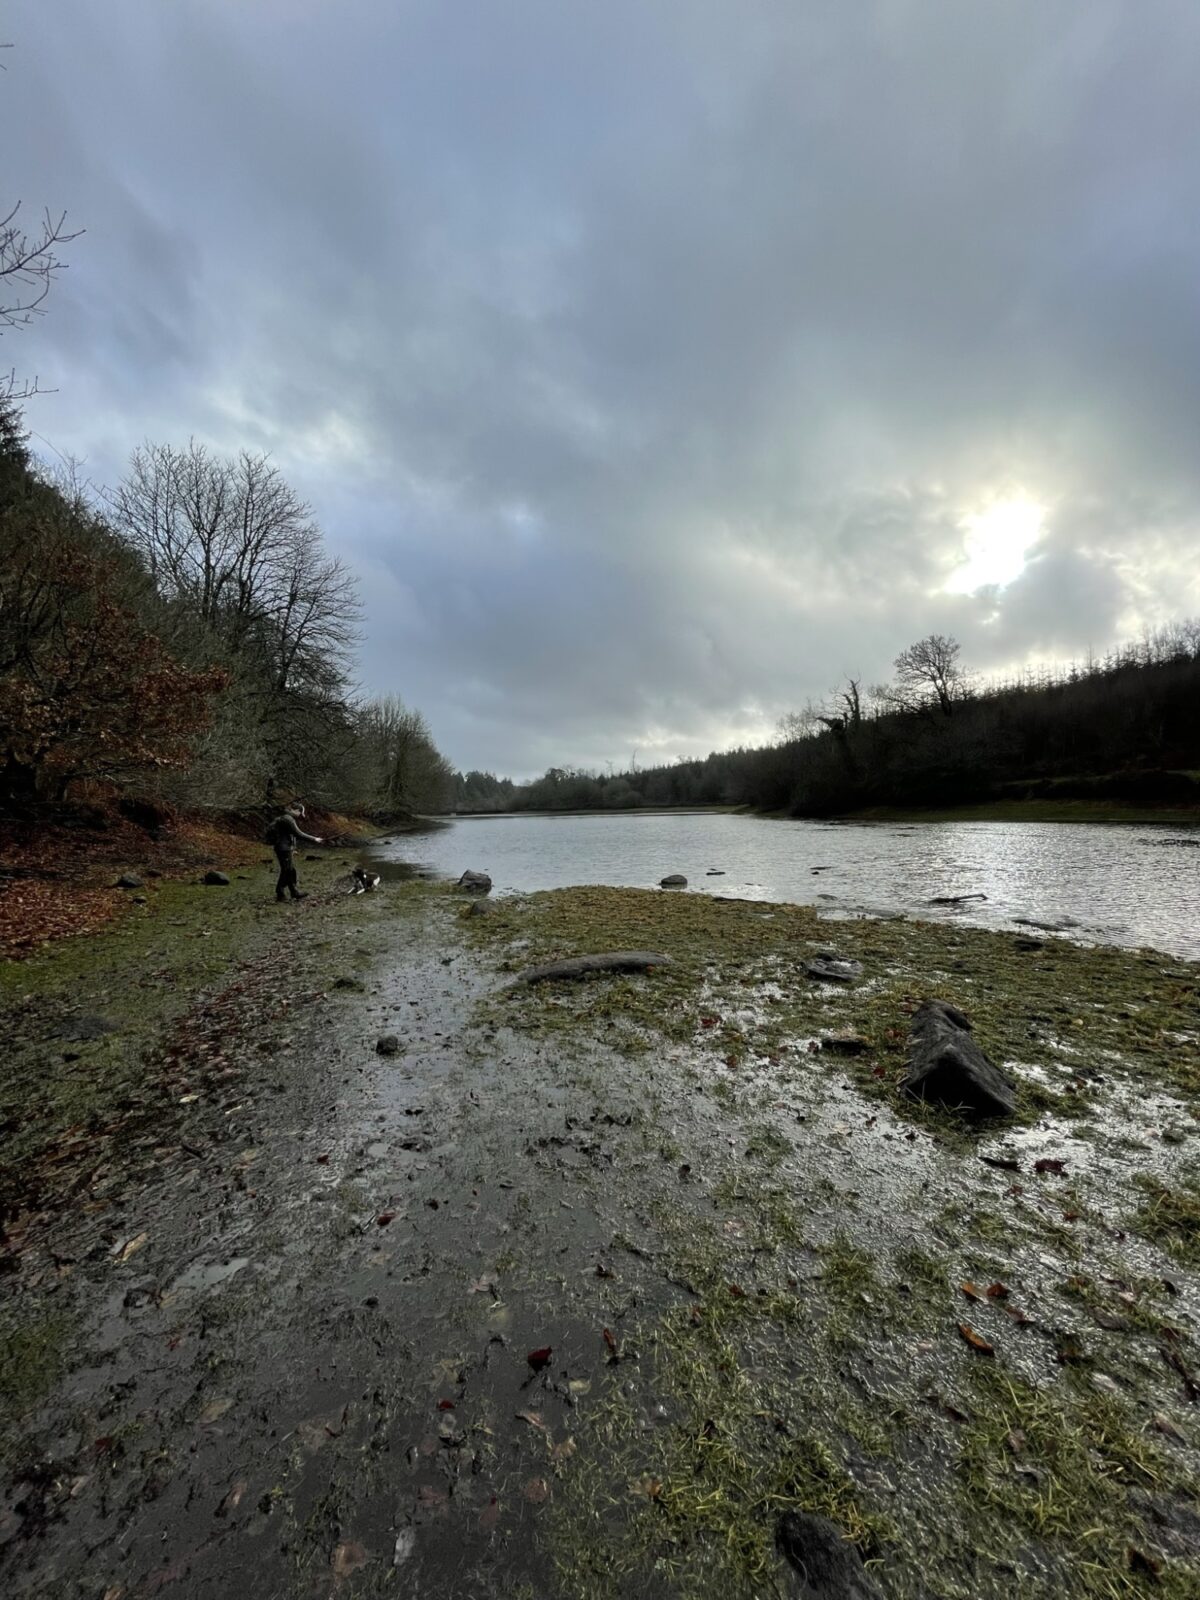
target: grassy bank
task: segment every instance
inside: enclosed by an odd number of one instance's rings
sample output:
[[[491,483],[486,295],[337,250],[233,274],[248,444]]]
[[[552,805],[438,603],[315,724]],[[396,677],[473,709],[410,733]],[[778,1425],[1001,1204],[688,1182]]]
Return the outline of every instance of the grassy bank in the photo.
[[[328,850],[300,863],[302,884],[314,894],[308,903],[277,905],[272,894],[277,867],[267,847],[213,832],[206,840],[202,861],[226,872],[228,885],[206,886],[196,864],[177,877],[148,877],[139,893],[71,881],[56,881],[57,902],[68,911],[55,939],[26,940],[0,967],[0,1019],[8,1042],[0,1082],[0,1204],[10,1217],[80,1183],[80,1163],[89,1171],[101,1164],[110,1145],[132,1141],[138,1129],[177,1114],[168,1071],[153,1055],[165,1046],[172,1026],[203,994],[243,966],[269,954],[280,965],[279,994],[288,992],[289,918],[306,917],[353,857],[344,850]],[[81,924],[72,912],[100,899],[103,915]],[[210,1047],[216,1071],[229,1066],[216,1042]]]
[[[831,1516],[875,1566],[888,1596],[1079,1596],[1097,1600],[1194,1593],[1200,1455],[1196,1430],[1198,1212],[1192,1153],[1200,1136],[1200,1051],[1194,1031],[1200,967],[1147,951],[1085,950],[1057,940],[1023,948],[1011,935],[898,921],[821,924],[810,908],[742,904],[629,890],[573,889],[505,903],[463,925],[511,973],[536,960],[613,948],[659,948],[674,964],[645,976],[505,989],[484,1006],[484,1021],[553,1044],[562,1078],[596,1039],[642,1065],[646,1102],[669,1108],[657,1133],[664,1162],[678,1165],[677,1195],[642,1192],[628,1249],[651,1223],[659,1236],[654,1269],[680,1292],[673,1310],[637,1321],[618,1352],[620,1376],[578,1429],[580,1469],[563,1484],[552,1523],[564,1593],[590,1600],[621,1592],[769,1594],[779,1577],[772,1536],[779,1512],[795,1505]],[[950,998],[973,1018],[980,1043],[1018,1082],[1018,1117],[983,1131],[901,1093],[909,1017],[922,997]],[[828,947],[864,963],[863,980],[845,990],[806,979],[803,962]],[[848,1028],[863,1038],[861,1055],[820,1050],[821,1034]]]

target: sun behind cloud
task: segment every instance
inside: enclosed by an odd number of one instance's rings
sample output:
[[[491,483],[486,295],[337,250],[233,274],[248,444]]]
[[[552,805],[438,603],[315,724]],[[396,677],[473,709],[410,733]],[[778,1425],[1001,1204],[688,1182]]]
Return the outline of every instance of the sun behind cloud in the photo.
[[[964,560],[952,574],[945,586],[947,592],[969,594],[990,586],[1002,587],[1012,582],[1025,568],[1030,552],[1043,533],[1047,507],[1022,494],[994,498],[982,509],[965,515],[959,523],[964,533]]]

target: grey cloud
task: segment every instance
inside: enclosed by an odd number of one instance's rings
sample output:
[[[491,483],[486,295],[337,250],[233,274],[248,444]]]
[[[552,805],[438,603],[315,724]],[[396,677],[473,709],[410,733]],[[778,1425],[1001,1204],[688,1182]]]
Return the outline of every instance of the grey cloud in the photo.
[[[159,7],[17,4],[0,113],[36,130],[10,176],[30,203],[66,204],[89,231],[29,350],[60,386],[34,419],[39,431],[110,477],[143,435],[267,448],[313,502],[333,544],[364,574],[369,623],[361,674],[369,690],[397,689],[424,709],[453,760],[526,772],[551,762],[626,760],[632,748],[687,754],[761,731],[849,669],[880,680],[900,646],[931,629],[958,632],[969,660],[990,671],[1038,654],[1071,654],[1200,604],[1196,583],[1200,340],[1200,176],[1199,17],[1188,0],[1144,8],[1035,2],[990,9],[903,0],[852,8],[694,4],[348,5],[188,3]],[[962,554],[963,516],[1006,485],[1047,504],[1047,532],[1023,574],[997,595],[946,592]]]

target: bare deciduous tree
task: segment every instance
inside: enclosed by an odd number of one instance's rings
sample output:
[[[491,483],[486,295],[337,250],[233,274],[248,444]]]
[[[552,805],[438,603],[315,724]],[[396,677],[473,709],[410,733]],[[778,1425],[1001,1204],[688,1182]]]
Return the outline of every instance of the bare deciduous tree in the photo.
[[[893,703],[907,709],[915,709],[934,703],[947,718],[952,714],[955,702],[963,698],[966,690],[966,675],[958,660],[962,646],[951,637],[933,634],[905,648],[895,659],[896,687],[887,694]]]
[[[311,510],[267,457],[247,452],[225,459],[193,440],[184,448],[149,443],[134,453],[128,475],[107,497],[116,525],[145,561],[157,590],[185,625],[197,625],[216,642],[232,668],[244,707],[258,699],[258,737],[269,778],[282,785],[311,787],[336,769],[342,751],[353,738],[347,705],[351,659],[360,611],[354,578],[344,564],[327,554]]]
[[[40,313],[54,278],[66,265],[57,254],[58,248],[76,238],[81,230],[67,232],[65,212],[56,218],[46,211],[39,227],[32,233],[27,233],[18,220],[21,202],[17,202],[0,220],[0,331],[26,326]],[[37,379],[20,384],[13,370],[0,379],[0,398],[15,400],[27,399],[38,392]]]

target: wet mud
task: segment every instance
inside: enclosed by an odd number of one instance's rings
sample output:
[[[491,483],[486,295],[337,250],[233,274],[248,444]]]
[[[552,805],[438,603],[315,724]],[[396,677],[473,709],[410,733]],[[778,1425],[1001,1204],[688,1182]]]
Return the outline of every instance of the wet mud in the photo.
[[[164,1155],[88,1210],[97,1183],[30,1231],[5,1288],[26,1338],[5,1395],[0,1547],[3,1593],[32,1600],[130,1600],[146,1597],[786,1595],[797,1589],[773,1542],[779,1515],[791,1507],[827,1514],[858,1544],[882,1593],[895,1597],[1187,1595],[1198,1580],[1198,1282],[1186,1229],[1152,1227],[1155,1183],[1182,1196],[1200,1144],[1199,1102],[1176,1080],[1157,1092],[1054,1027],[1007,1061],[1038,1109],[1010,1126],[974,1135],[895,1100],[882,1048],[851,1063],[819,1050],[819,1035],[893,1006],[895,973],[837,929],[869,966],[858,992],[798,981],[793,966],[829,940],[809,911],[730,907],[726,953],[672,974],[596,979],[519,994],[509,980],[529,960],[602,947],[585,902],[549,896],[468,922],[444,886],[389,880],[377,895],[309,903],[292,927],[290,1005],[266,1009],[248,957],[146,1047],[148,1066],[169,1059],[177,1126],[159,1129]],[[630,924],[683,940],[675,917],[626,898]],[[188,1065],[214,1011],[224,1018],[222,1062]]]

